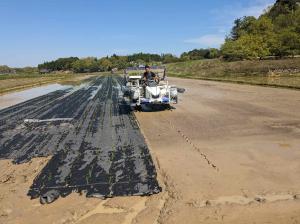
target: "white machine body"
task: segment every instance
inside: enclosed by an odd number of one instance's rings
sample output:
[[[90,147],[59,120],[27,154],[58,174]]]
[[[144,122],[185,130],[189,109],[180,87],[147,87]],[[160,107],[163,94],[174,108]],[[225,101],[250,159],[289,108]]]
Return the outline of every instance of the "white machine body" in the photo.
[[[138,75],[140,76],[129,76],[127,80],[126,87],[125,87],[132,105],[133,104],[139,106],[143,104],[177,104],[178,102],[178,94],[177,87],[172,85],[169,85],[168,81],[162,81],[161,80],[159,84],[152,82],[151,84],[144,86],[141,84],[142,76]]]

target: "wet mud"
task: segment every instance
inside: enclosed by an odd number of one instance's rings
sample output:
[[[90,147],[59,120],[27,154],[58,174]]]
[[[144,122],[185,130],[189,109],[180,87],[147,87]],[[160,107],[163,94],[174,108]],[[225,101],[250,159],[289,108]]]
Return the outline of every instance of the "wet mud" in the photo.
[[[103,198],[117,196],[140,195],[150,195],[161,191],[157,181],[155,168],[149,150],[129,105],[125,101],[121,90],[122,78],[107,76],[96,78],[86,85],[76,88],[55,91],[50,93],[2,110],[0,112],[0,159],[12,159],[14,163],[25,163],[36,157],[53,156],[36,178],[27,193],[32,199],[40,198],[41,203],[51,203],[60,196],[64,197],[73,192],[85,193],[87,197],[96,197]]]

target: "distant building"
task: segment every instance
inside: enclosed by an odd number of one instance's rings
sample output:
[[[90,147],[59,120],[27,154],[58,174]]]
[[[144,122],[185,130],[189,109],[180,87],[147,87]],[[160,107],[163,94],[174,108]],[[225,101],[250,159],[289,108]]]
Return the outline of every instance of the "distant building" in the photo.
[[[47,74],[51,73],[51,70],[47,69],[40,69],[39,72],[41,74]]]
[[[118,68],[113,68],[112,70],[111,68],[111,73],[114,74],[118,71]]]
[[[16,74],[16,70],[5,65],[0,65],[0,74]]]

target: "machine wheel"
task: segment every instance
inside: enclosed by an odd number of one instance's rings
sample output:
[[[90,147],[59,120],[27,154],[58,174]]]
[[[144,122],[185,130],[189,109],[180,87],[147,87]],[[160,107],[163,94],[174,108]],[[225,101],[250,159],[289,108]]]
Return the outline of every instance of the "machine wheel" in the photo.
[[[176,96],[175,99],[176,104],[178,104],[178,96]]]
[[[141,105],[137,105],[134,107],[135,111],[142,111],[142,106]]]

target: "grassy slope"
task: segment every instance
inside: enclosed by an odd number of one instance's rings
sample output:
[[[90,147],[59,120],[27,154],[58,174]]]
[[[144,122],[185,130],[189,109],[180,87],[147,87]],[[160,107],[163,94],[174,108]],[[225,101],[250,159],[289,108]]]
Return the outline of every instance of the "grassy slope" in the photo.
[[[210,60],[201,60],[184,62],[169,64],[167,66],[168,75],[173,77],[188,78],[209,80],[224,81],[230,82],[273,86],[295,88],[300,88],[300,58],[293,59],[274,60],[252,61],[225,62],[218,59]]]
[[[86,73],[84,74],[49,74],[45,75],[35,74],[24,74],[4,75],[0,75],[0,94],[1,94],[22,89],[31,88],[31,87],[43,85],[51,83],[66,83],[71,84],[82,81],[83,80],[95,75],[100,75],[100,73]]]

